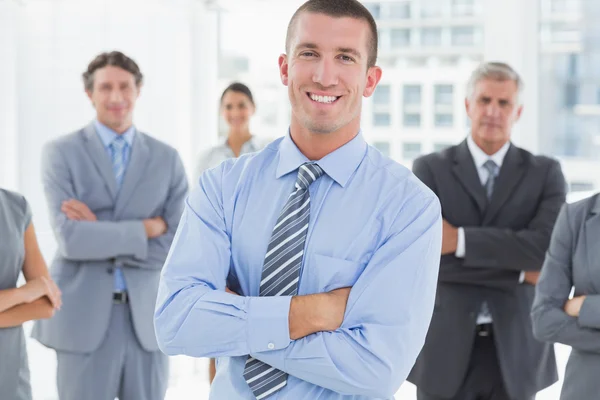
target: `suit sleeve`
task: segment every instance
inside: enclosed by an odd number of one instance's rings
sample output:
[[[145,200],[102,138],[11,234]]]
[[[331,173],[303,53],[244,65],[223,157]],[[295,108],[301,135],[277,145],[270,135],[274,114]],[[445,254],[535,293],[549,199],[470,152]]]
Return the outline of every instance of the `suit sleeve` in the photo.
[[[188,193],[188,185],[183,164],[177,152],[173,150],[172,164],[171,168],[172,172],[169,187],[168,197],[166,198],[161,216],[167,224],[167,232],[159,237],[148,240],[148,249],[146,257],[133,256],[117,257],[117,264],[121,264],[127,267],[142,268],[156,270],[160,270],[163,266],[177,229],[183,210],[186,197]]]
[[[448,283],[465,284],[495,288],[513,288],[518,282],[518,272],[506,270],[491,270],[484,268],[463,268],[464,259],[458,258],[454,255],[442,255],[441,260],[441,265],[439,273],[439,282],[444,283]],[[438,196],[440,197],[430,162],[424,156],[415,160],[413,164],[413,173],[424,183]],[[445,206],[440,198],[443,215]]]
[[[518,271],[539,271],[544,261],[544,256],[549,244],[552,230],[561,206],[564,204],[566,196],[566,184],[559,162],[553,161],[548,169],[543,192],[535,215],[526,228],[518,231],[508,229],[488,227],[465,227],[465,235],[466,251],[463,266],[468,267],[503,269]]]
[[[93,261],[106,260],[121,256],[134,256],[142,259],[148,257],[148,241],[143,223],[139,220],[112,222],[114,221],[76,221],[68,219],[61,210],[62,202],[71,199],[77,199],[68,165],[58,143],[53,142],[45,146],[42,155],[42,179],[44,190],[48,205],[52,228],[58,243],[58,250],[63,258],[76,261]]]
[[[536,286],[535,296],[531,313],[533,332],[537,339],[548,342],[556,342],[568,345],[578,350],[600,353],[600,310],[598,306],[598,296],[592,296],[584,301],[579,318],[569,316],[564,310],[564,305],[568,299],[573,286],[573,276],[572,261],[574,249],[577,245],[577,241],[574,237],[573,231],[578,228],[573,227],[569,212],[569,205],[565,205],[561,211],[552,235],[550,246],[543,266],[540,278]]]

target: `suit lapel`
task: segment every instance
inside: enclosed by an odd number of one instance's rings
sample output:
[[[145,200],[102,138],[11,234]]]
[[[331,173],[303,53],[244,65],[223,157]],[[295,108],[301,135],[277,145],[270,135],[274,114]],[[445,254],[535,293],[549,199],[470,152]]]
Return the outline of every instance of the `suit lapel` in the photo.
[[[105,148],[100,139],[92,123],[91,123],[83,129],[84,145],[86,151],[98,170],[106,185],[114,201],[117,195],[117,187],[112,165]]]
[[[482,216],[486,206],[487,201],[484,187],[481,183],[479,176],[477,172],[473,158],[468,148],[466,140],[457,146],[454,159],[453,172],[460,183],[474,200]]]
[[[115,216],[119,218],[129,199],[134,192],[145,172],[147,167],[147,163],[150,154],[148,146],[144,137],[140,132],[136,132],[135,138],[133,142],[129,161],[125,171],[122,184],[117,199],[115,209]]]
[[[520,182],[524,175],[525,169],[524,161],[520,153],[518,148],[511,144],[502,164],[499,174],[495,180],[493,194],[489,206],[486,210],[483,222],[484,225],[488,223],[494,218],[501,208],[510,197],[516,187]]]
[[[590,211],[590,215],[585,223],[584,230],[585,242],[587,257],[587,265],[589,270],[590,282],[591,288],[595,289],[595,293],[600,293],[600,267],[599,263],[600,257],[600,246],[598,246],[598,239],[600,236],[600,196],[597,196],[595,204]]]

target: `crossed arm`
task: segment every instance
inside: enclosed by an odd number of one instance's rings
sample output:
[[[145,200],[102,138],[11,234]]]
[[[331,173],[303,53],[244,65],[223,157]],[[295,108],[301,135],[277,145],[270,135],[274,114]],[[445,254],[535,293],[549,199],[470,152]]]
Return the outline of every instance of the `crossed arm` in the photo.
[[[31,222],[25,231],[24,240],[25,256],[22,270],[27,284],[14,289],[0,290],[0,328],[16,327],[29,320],[44,319],[52,317],[56,309],[61,308],[61,292],[49,276],[46,264],[41,254],[37,241],[33,225]]]
[[[182,211],[184,198],[187,194],[187,182],[182,162],[177,154],[173,155],[171,181],[167,183],[170,188],[169,193],[160,216],[141,220],[107,221],[99,220],[86,204],[78,200],[71,179],[71,174],[64,155],[58,145],[51,143],[44,149],[42,174],[44,187],[50,210],[52,224],[56,234],[60,253],[64,258],[74,260],[105,260],[114,259],[125,266],[153,269],[160,269],[173,237]]]
[[[390,398],[406,377],[423,345],[433,309],[441,243],[441,218],[437,199],[414,196],[414,213],[401,211],[393,224],[389,238],[376,250],[367,266],[353,287],[307,296],[252,297],[235,295],[225,291],[231,256],[230,240],[224,224],[224,216],[217,173],[208,178],[205,173],[198,189],[194,191],[188,200],[184,214],[162,274],[155,316],[155,324],[159,346],[167,355],[184,354],[196,357],[225,357],[250,355],[274,367],[309,383],[341,393],[383,398]],[[219,326],[218,334],[214,327]]]

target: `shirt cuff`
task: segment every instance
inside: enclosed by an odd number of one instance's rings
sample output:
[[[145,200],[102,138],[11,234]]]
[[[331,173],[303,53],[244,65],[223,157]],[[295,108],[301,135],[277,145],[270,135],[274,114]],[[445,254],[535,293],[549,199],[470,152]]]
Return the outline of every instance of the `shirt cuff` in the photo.
[[[289,334],[289,316],[291,296],[269,296],[267,297],[249,297],[248,312],[248,342],[250,353],[255,353],[267,351],[279,350],[287,347],[291,342]]]
[[[525,278],[525,271],[521,271],[519,277],[519,284],[522,284],[524,282]]]
[[[464,258],[465,256],[466,251],[465,244],[465,237],[464,228],[462,227],[458,227],[458,233],[457,248],[455,254],[456,257],[460,258]]]

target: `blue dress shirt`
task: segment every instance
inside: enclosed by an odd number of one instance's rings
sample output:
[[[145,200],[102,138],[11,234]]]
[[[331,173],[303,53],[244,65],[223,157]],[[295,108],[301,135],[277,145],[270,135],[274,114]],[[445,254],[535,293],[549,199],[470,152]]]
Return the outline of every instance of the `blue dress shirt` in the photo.
[[[110,161],[112,158],[112,153],[111,144],[119,135],[118,133],[96,120],[94,120],[94,127],[107,153]],[[121,135],[127,143],[123,150],[123,159],[126,168],[130,158],[131,150],[135,136],[135,128],[132,126]],[[114,273],[114,286],[116,292],[127,291],[126,282],[122,270],[119,268],[115,268]],[[117,188],[120,188],[121,182],[117,182]]]
[[[299,284],[299,295],[327,292],[337,288],[352,286],[342,326],[334,332],[319,332],[297,340],[290,340],[288,317],[291,297],[258,297],[264,258],[274,225],[295,183],[299,166],[308,161],[288,135],[275,141],[261,151],[228,161],[203,173],[198,186],[190,195],[162,273],[155,317],[155,324],[159,346],[168,355],[184,354],[195,357],[217,357],[217,374],[211,389],[210,399],[254,399],[243,377],[244,365],[248,354],[289,374],[287,385],[268,398],[301,400],[332,399],[391,399],[409,373],[423,345],[433,311],[441,249],[442,222],[438,198],[406,168],[392,161],[367,144],[360,133],[353,140],[317,162],[326,174],[310,187],[310,220]],[[243,296],[225,293],[225,285]]]

